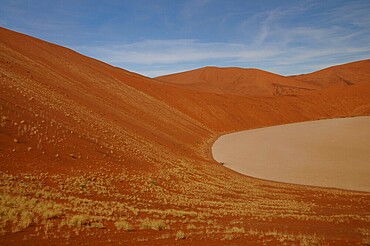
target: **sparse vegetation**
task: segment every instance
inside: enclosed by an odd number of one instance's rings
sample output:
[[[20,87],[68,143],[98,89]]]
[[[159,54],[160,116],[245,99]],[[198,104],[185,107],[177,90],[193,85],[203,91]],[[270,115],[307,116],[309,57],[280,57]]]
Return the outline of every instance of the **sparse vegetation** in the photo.
[[[11,228],[12,232],[24,230],[34,224],[38,224],[38,232],[45,231],[49,235],[56,228],[70,228],[75,232],[98,228],[107,228],[105,224],[112,222],[117,230],[124,231],[130,231],[136,227],[142,230],[148,229],[157,231],[161,231],[172,228],[178,228],[178,224],[184,226],[187,231],[185,235],[220,235],[220,240],[231,240],[242,237],[273,238],[279,242],[304,244],[321,242],[321,237],[304,234],[293,234],[279,232],[275,230],[265,231],[249,227],[246,231],[244,228],[245,224],[239,216],[247,217],[260,223],[272,217],[305,221],[313,220],[336,224],[345,221],[356,220],[360,223],[370,223],[370,216],[338,215],[324,217],[311,213],[311,209],[303,207],[301,203],[289,202],[283,197],[278,197],[273,204],[267,200],[251,203],[243,203],[251,209],[259,207],[258,214],[244,210],[241,202],[222,201],[216,202],[209,202],[205,199],[199,200],[194,192],[196,185],[185,191],[188,195],[186,201],[180,195],[177,200],[170,202],[179,206],[196,206],[193,211],[170,209],[162,210],[145,208],[149,200],[153,204],[163,204],[165,200],[171,197],[161,190],[151,188],[157,188],[147,181],[146,175],[107,175],[100,172],[72,176],[68,175],[51,175],[44,173],[36,175],[31,174],[11,175],[0,172],[1,185],[0,193],[11,191],[12,195],[1,196],[1,215],[0,232],[4,234]],[[219,220],[225,215],[235,218],[230,221],[230,226],[223,230]],[[133,184],[128,192],[118,189],[117,184]],[[146,189],[150,190],[152,197],[148,196],[142,200],[141,192]],[[207,197],[213,192],[220,190],[207,184],[203,188],[210,188],[210,192],[203,197]],[[98,201],[87,198],[97,195],[105,197],[106,201]],[[306,210],[306,216],[296,216],[295,212]],[[45,187],[45,179],[55,185]],[[110,202],[109,199],[118,200],[123,198],[125,202]],[[155,178],[165,182],[166,173],[163,177],[158,176]],[[29,199],[24,194],[34,194],[35,198]],[[235,195],[245,188],[241,187],[235,190]],[[342,196],[344,191],[338,191],[338,196]],[[230,194],[234,194],[234,189],[229,189]],[[191,174],[197,174],[196,170],[191,170]],[[363,241],[367,240],[365,235]]]

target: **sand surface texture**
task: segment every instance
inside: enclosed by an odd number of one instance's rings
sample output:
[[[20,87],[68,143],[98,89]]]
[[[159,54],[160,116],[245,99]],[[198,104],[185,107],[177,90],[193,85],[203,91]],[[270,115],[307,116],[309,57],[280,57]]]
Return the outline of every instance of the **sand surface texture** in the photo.
[[[364,191],[370,192],[370,116],[345,118],[290,124],[238,132],[221,136],[214,144],[212,150],[214,158],[220,162],[224,162],[226,167],[246,175],[264,179],[283,182],[344,189]]]

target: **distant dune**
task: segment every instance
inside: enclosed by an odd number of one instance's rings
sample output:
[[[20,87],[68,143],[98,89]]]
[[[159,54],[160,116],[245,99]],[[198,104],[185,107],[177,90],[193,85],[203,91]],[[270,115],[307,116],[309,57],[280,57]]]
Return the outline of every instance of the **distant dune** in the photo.
[[[207,67],[185,72],[162,76],[155,78],[158,80],[194,90],[222,94],[226,94],[242,96],[262,96],[295,94],[300,92],[313,90],[317,88],[314,84],[307,83],[303,81],[298,81],[291,78],[282,76],[261,70],[257,69],[229,68]]]
[[[322,87],[345,86],[370,83],[370,60],[362,60],[364,61],[359,61],[341,65],[330,67],[313,73],[295,76],[291,76],[291,78],[310,83]]]
[[[370,79],[370,60],[364,60],[331,67],[315,72],[308,74],[292,76],[283,76],[257,69],[206,67],[189,71],[156,77],[157,80],[193,90],[221,94],[225,94],[245,96],[290,95],[317,89],[340,86],[347,86],[355,84],[360,84],[367,83]]]
[[[0,244],[11,245],[28,243],[49,245],[65,243],[128,244],[142,245],[155,244],[231,245],[260,244],[303,244],[308,242],[326,244],[364,244],[370,228],[369,193],[307,187],[261,180],[244,176],[222,166],[211,157],[211,146],[217,137],[226,133],[303,121],[364,115],[370,115],[370,86],[366,71],[354,70],[359,80],[351,86],[337,86],[326,88],[320,84],[284,77],[255,69],[219,68],[205,68],[178,75],[185,78],[166,81],[162,77],[160,81],[127,71],[79,54],[69,49],[2,28],[0,30]]]

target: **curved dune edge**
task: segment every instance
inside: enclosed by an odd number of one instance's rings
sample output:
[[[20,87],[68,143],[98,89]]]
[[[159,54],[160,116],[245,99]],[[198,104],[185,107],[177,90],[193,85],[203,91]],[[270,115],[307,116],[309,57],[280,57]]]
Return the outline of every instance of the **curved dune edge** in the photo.
[[[282,125],[238,132],[224,135],[217,139],[212,147],[213,158],[228,168],[245,175],[268,180],[289,183],[370,192],[370,116],[333,119]]]

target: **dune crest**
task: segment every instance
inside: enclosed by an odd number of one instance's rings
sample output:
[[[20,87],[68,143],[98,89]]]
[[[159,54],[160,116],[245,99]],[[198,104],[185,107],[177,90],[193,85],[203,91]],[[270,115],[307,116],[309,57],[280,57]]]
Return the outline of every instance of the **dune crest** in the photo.
[[[369,83],[370,77],[370,60],[363,60],[340,65],[327,68],[308,74],[301,75],[295,76],[291,76],[291,78],[317,85],[323,88],[339,86],[348,86]]]
[[[282,76],[261,70],[257,69],[230,68],[206,67],[185,72],[162,76],[156,78],[157,80],[173,84],[182,87],[198,91],[209,92],[220,94],[225,94],[243,96],[261,96],[284,95],[289,95],[314,90],[318,87],[303,81],[297,81],[291,78]]]

